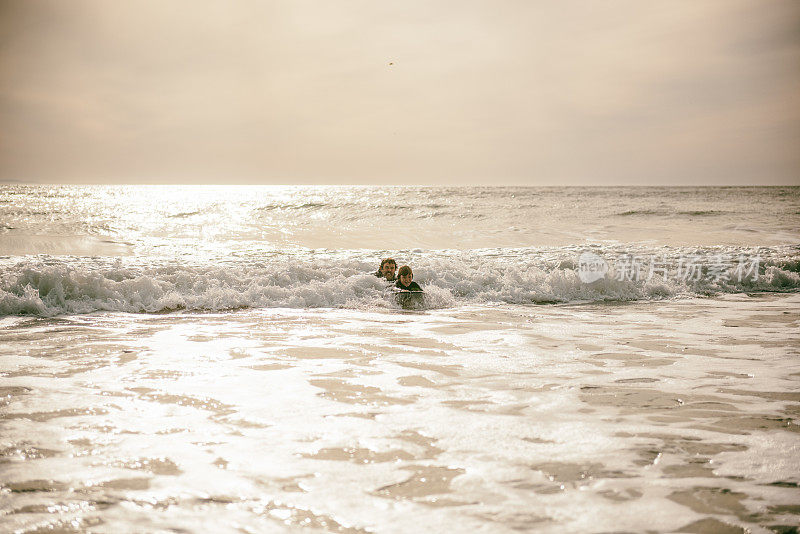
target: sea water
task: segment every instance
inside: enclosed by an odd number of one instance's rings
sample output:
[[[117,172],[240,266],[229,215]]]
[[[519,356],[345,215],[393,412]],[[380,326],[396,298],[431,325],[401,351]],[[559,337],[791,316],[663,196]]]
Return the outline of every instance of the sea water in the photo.
[[[287,186],[60,186],[0,185],[0,524],[9,531],[64,530],[108,532],[325,530],[335,532],[488,531],[612,531],[771,532],[797,525],[800,476],[800,342],[800,188],[558,188]],[[405,311],[373,273],[385,256],[410,266],[426,293],[422,305]]]

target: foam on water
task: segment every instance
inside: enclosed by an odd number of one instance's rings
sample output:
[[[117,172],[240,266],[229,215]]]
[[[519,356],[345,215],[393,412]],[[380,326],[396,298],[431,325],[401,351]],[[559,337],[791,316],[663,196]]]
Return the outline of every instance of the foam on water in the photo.
[[[387,283],[372,275],[380,258],[355,251],[334,254],[276,255],[263,260],[241,259],[206,263],[129,259],[31,257],[4,261],[0,283],[0,315],[33,315],[46,316],[103,311],[142,312],[167,312],[177,310],[218,310],[267,307],[375,309],[397,307],[397,303],[387,295]],[[607,258],[613,266],[632,256],[646,258],[658,254],[664,273],[649,277],[645,267],[637,276],[611,271],[603,278],[588,283],[581,277],[578,247],[551,249],[489,249],[469,252],[449,251],[421,251],[400,253],[397,260],[414,266],[415,277],[426,289],[425,309],[489,303],[534,304],[591,301],[634,301],[745,292],[800,290],[800,247],[655,249],[637,248],[593,248],[593,254]],[[678,270],[688,256],[701,267],[694,277],[680,277]],[[759,258],[738,273],[735,258]],[[730,260],[717,274],[709,271],[720,256]]]
[[[800,452],[797,394],[800,295],[738,295],[709,299],[681,299],[652,305],[641,301],[619,306],[471,306],[413,314],[344,310],[247,309],[216,314],[179,313],[168,315],[110,313],[0,322],[2,446],[0,450],[0,531],[85,530],[107,532],[215,531],[448,532],[791,532],[799,517],[797,456]]]

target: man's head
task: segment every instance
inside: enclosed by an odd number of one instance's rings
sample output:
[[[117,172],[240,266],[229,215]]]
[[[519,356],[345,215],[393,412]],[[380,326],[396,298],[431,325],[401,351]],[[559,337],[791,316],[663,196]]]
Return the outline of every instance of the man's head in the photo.
[[[413,278],[413,273],[411,268],[407,264],[406,266],[401,267],[398,273],[400,281],[404,286],[408,286],[412,282]]]
[[[381,262],[379,270],[381,274],[385,279],[390,280],[395,280],[395,272],[397,265],[394,259],[390,258],[386,258]]]

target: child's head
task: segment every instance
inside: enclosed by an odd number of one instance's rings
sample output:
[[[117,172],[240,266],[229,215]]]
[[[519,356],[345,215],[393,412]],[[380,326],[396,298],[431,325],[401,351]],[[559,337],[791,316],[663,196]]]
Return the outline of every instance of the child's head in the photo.
[[[403,285],[409,285],[413,279],[413,274],[412,270],[408,265],[404,265],[399,269],[398,274],[400,281]]]

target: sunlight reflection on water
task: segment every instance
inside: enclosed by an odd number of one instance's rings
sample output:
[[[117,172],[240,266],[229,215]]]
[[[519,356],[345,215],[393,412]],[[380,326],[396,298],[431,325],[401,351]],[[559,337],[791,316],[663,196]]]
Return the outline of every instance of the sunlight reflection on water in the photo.
[[[70,253],[70,239],[93,237],[119,245],[118,254],[162,255],[198,253],[217,257],[254,248],[283,250],[296,248],[400,250],[407,249],[466,249],[499,247],[559,246],[601,242],[646,242],[651,244],[694,245],[722,244],[761,245],[800,243],[800,188],[547,188],[306,186],[12,186],[0,186],[0,214],[4,216],[5,230],[0,233],[0,246],[12,253]],[[100,256],[116,253],[108,246],[104,250],[97,245]],[[26,248],[23,239],[34,236]],[[68,240],[57,246],[60,237]]]

